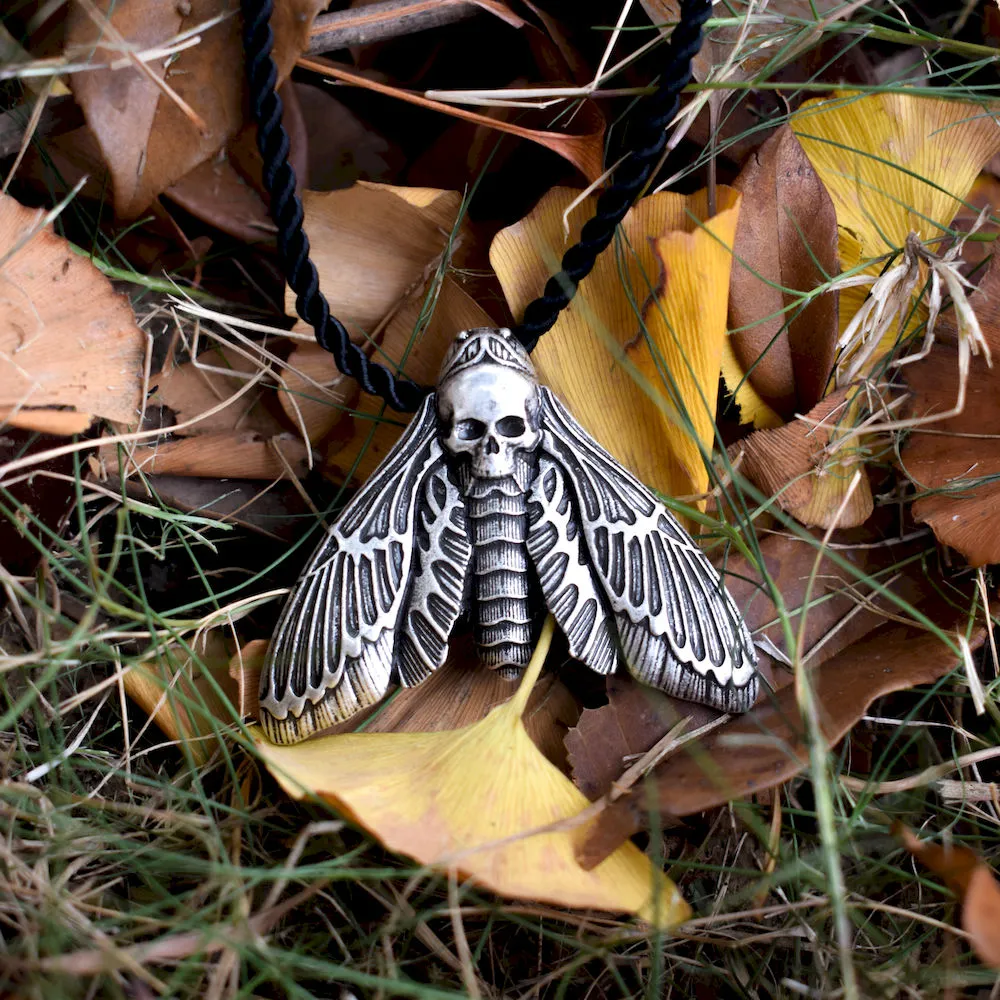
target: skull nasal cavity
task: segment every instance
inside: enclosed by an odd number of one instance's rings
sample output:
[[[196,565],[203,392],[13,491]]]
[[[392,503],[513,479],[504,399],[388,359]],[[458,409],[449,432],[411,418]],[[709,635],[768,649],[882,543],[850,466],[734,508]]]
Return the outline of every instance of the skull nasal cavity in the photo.
[[[473,419],[461,420],[456,424],[455,431],[457,437],[462,440],[472,441],[480,439],[484,434],[486,430],[486,426],[483,422]]]
[[[525,421],[520,417],[512,415],[504,417],[496,423],[496,427],[499,434],[505,437],[519,437],[525,433]]]

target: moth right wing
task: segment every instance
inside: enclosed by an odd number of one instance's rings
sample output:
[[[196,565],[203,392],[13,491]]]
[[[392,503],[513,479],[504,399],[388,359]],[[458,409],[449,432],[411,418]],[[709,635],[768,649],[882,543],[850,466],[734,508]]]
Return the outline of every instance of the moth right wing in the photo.
[[[746,626],[715,568],[655,495],[623,467],[584,430],[548,388],[540,388],[543,436],[538,474],[531,490],[535,514],[528,538],[548,536],[552,553],[546,563],[554,579],[541,582],[548,605],[565,632],[571,606],[581,610],[568,623],[571,629],[592,621],[582,611],[596,604],[598,619],[589,625],[592,643],[597,643],[598,628],[612,624],[620,641],[620,656],[636,679],[678,697],[709,704],[729,712],[745,712],[755,702],[759,688],[756,653]],[[608,672],[577,652],[572,653],[594,669]],[[535,559],[541,579],[544,567]]]
[[[527,548],[536,571],[545,602],[568,642],[570,655],[599,674],[614,673],[622,664],[618,637],[604,597],[591,567],[574,499],[565,473],[551,456],[542,451],[538,458],[538,469],[529,494]]]
[[[438,440],[434,396],[429,396],[400,440],[332,526],[295,587],[283,611],[268,650],[260,689],[260,722],[269,739],[280,744],[295,743],[382,699],[389,686],[396,655],[398,627],[409,611],[408,627],[417,626],[416,636],[398,651],[405,654],[401,672],[408,683],[417,683],[444,659],[448,635],[460,610],[465,571],[471,554],[460,497],[448,479],[443,451]]]

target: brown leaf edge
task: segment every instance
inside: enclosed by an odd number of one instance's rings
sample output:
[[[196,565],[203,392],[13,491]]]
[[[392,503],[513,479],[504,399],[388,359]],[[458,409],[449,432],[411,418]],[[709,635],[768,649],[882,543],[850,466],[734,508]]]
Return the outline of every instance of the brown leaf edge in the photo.
[[[898,822],[893,825],[893,832],[911,855],[944,880],[946,884],[958,897],[962,904],[961,925],[969,936],[973,950],[982,962],[995,968],[1000,967],[1000,886],[991,868],[970,848],[959,845],[930,843],[919,839],[904,825]]]
[[[799,417],[780,427],[755,431],[732,448],[732,461],[744,476],[780,508],[808,526],[828,527],[832,522],[842,528],[854,527],[865,523],[872,514],[874,502],[865,465],[850,452],[844,459],[828,458],[826,450],[850,412],[849,387],[827,396],[803,418]],[[851,492],[846,506],[841,509],[851,477],[859,470],[862,474],[857,488]]]
[[[837,220],[833,202],[790,127],[785,124],[749,157],[733,186],[744,195],[733,252],[735,258],[730,281],[729,319],[732,350],[755,391],[786,420],[790,420],[797,410],[809,410],[823,398],[834,363],[839,333],[837,299],[831,292],[815,297],[804,308],[796,309],[794,295],[781,289],[809,292],[839,272]]]
[[[790,684],[746,714],[717,729],[698,743],[687,745],[653,772],[652,782],[639,785],[605,809],[577,853],[581,864],[588,868],[598,864],[625,839],[649,824],[650,795],[660,817],[684,817],[781,784],[805,769],[808,762],[808,741],[796,700],[796,687]],[[935,635],[920,627],[891,624],[883,626],[810,672],[815,701],[825,711],[820,725],[829,746],[840,740],[878,697],[939,679],[956,667],[958,659],[954,650]],[[986,639],[986,626],[977,623],[968,639],[972,650],[979,648]],[[950,616],[950,629],[964,628],[967,619]]]

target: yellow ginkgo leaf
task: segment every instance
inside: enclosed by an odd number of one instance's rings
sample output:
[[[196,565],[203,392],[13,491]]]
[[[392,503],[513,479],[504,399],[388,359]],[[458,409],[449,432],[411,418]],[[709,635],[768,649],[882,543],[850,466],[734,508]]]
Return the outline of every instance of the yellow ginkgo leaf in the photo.
[[[759,429],[777,428],[783,424],[782,418],[758,393],[736,355],[728,337],[723,346],[721,362],[721,373],[727,388],[734,395],[740,414],[740,422],[744,424],[752,424]]]
[[[706,191],[686,198],[685,215],[672,221],[672,231],[652,240],[661,275],[658,294],[644,315],[650,340],[628,348],[628,356],[651,385],[674,384],[682,417],[685,413],[694,433],[671,433],[670,446],[690,484],[689,493],[704,493],[708,487],[708,473],[702,455],[713,451],[715,410],[724,349],[727,343],[727,308],[733,245],[741,196],[730,188],[720,188],[717,193],[717,214],[708,219]]]
[[[856,235],[864,258],[874,258],[901,247],[911,231],[924,241],[944,235],[983,166],[1000,151],[1000,131],[994,118],[979,106],[949,101],[927,99],[901,92],[864,95],[843,91],[828,99],[807,101],[791,118],[792,129],[834,201],[839,225]]]
[[[980,107],[898,93],[863,95],[844,91],[828,99],[808,101],[791,117],[791,127],[834,203],[839,231],[839,256],[845,274],[839,296],[840,351],[835,388],[844,389],[836,420],[819,428],[809,421],[756,435],[745,472],[762,488],[776,487],[779,467],[789,476],[781,490],[775,489],[776,503],[808,525],[848,527],[866,520],[874,504],[864,464],[885,449],[885,441],[860,429],[868,419],[870,401],[866,387],[878,381],[895,346],[915,335],[928,316],[922,293],[927,267],[903,248],[926,243],[944,235],[983,166],[1000,148],[1000,128]],[[801,447],[789,447],[801,438]]]
[[[634,844],[626,843],[595,868],[587,872],[577,863],[573,849],[594,821],[572,822],[589,804],[585,796],[535,747],[521,719],[530,691],[539,674],[551,640],[553,625],[550,617],[517,694],[478,722],[458,730],[423,733],[355,733],[325,737],[290,746],[273,746],[258,729],[252,731],[265,764],[293,798],[316,793],[364,827],[388,847],[435,869],[455,871],[502,895],[574,907],[633,913],[660,927],[672,927],[688,918],[691,911],[675,887]]]
[[[947,235],[950,224],[967,197],[982,167],[1000,151],[1000,131],[993,117],[978,106],[899,93],[863,95],[843,91],[832,98],[806,102],[791,118],[792,128],[835,204],[840,232],[840,255],[845,271],[857,266],[874,280],[887,271],[885,255],[904,249],[912,232],[921,244]],[[908,288],[901,279],[893,288],[871,288],[871,283],[844,288],[840,294],[840,329],[845,347],[839,365],[839,385],[871,373],[900,339],[908,339],[928,316],[922,297],[923,276],[914,275]],[[903,280],[907,267],[916,270],[918,263],[903,257],[897,259],[895,273]],[[877,292],[887,301],[876,303]]]
[[[726,306],[739,195],[730,188],[719,187],[716,214],[709,216],[706,191],[690,196],[665,192],[640,200],[623,220],[618,246],[603,253],[571,303],[532,354],[540,375],[567,403],[582,425],[641,479],[665,493],[677,496],[703,493],[709,481],[701,451],[710,454],[714,443],[713,423],[726,326]],[[497,234],[489,256],[512,312],[518,317],[557,269],[563,252],[577,239],[583,222],[593,214],[596,199],[561,187],[548,192],[526,218]],[[567,232],[564,216],[571,207]]]

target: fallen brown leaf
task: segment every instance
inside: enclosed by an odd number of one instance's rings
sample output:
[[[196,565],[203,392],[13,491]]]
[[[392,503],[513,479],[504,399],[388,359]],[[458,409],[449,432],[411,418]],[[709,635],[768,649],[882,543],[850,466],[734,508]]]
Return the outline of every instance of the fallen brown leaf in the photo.
[[[0,246],[6,248],[0,258],[0,422],[46,432],[79,433],[97,416],[123,421],[134,420],[139,412],[146,338],[135,322],[129,303],[89,261],[75,253],[68,242],[54,233],[50,225],[44,225],[45,211],[25,208],[9,196],[0,195]]]
[[[243,123],[243,66],[240,20],[236,0],[194,0],[181,4],[89,0],[69,6],[66,27],[66,48],[83,53],[97,63],[122,66],[74,73],[70,84],[112,173],[116,213],[122,218],[132,218],[142,212],[154,198],[219,150]],[[312,20],[327,5],[321,0],[278,0],[271,21],[275,38],[274,57],[281,81],[290,72],[298,55],[307,48]],[[200,33],[199,43],[165,59],[152,59],[138,69],[139,54],[131,59],[126,53],[161,48],[179,33],[222,18]]]
[[[708,707],[675,699],[654,688],[638,683],[629,674],[612,674],[606,681],[608,703],[596,709],[584,709],[576,725],[566,736],[565,743],[574,782],[592,802],[608,793],[626,768],[626,757],[642,755],[683,719],[690,719],[687,729],[694,729],[719,717],[719,713]]]
[[[929,525],[941,543],[955,548],[973,566],[981,566],[1000,561],[1000,506],[997,481],[1000,476],[1000,405],[997,374],[978,359],[973,360],[967,383],[965,408],[963,414],[911,430],[901,453],[900,464],[918,491],[912,507],[915,520]],[[926,360],[907,367],[905,379],[914,396],[912,414],[919,417],[952,409],[956,392],[956,358],[954,350],[935,347]]]
[[[394,176],[399,176],[406,164],[406,158],[398,146],[369,123],[363,120],[331,93],[331,88],[325,84],[315,85],[294,81],[294,86],[308,137],[308,165],[301,179],[302,188],[322,191],[348,187],[360,180],[387,182]],[[436,186],[450,186],[438,180]]]
[[[272,388],[261,382],[229,405],[211,413],[224,401],[233,397],[248,379],[259,372],[259,361],[244,349],[216,344],[199,353],[196,360],[177,365],[169,365],[150,381],[157,387],[149,399],[149,406],[165,406],[172,412],[179,427],[171,433],[187,437],[222,433],[236,430],[253,432],[266,437],[288,430],[272,411],[276,409]]]
[[[789,684],[746,714],[713,731],[699,741],[686,745],[653,771],[650,789],[641,785],[603,810],[593,831],[579,852],[582,863],[595,864],[625,836],[642,828],[648,820],[650,790],[660,817],[683,817],[779,785],[808,767],[808,735],[798,707],[796,687]],[[936,680],[958,665],[959,655],[935,635],[921,628],[887,623],[809,672],[815,703],[821,707],[820,727],[829,746],[840,740],[878,697]],[[966,628],[967,617],[956,620],[952,609],[938,609],[942,629]],[[986,629],[978,624],[969,639],[971,649],[977,649],[986,639]]]
[[[205,160],[166,189],[162,194],[197,218],[238,239],[250,243],[273,239],[276,228],[271,218],[262,183],[262,161],[256,146],[256,125],[248,125],[231,138],[219,153]],[[290,80],[277,90],[284,110],[282,122],[289,137],[289,160],[300,186],[304,185],[307,175],[308,139],[296,96],[297,90]]]
[[[970,848],[953,844],[936,844],[920,840],[908,828],[897,822],[892,829],[904,846],[915,858],[944,880],[946,884],[958,897],[962,905],[961,926],[969,935],[973,949],[982,962],[993,967],[1000,967],[1000,885],[992,868]]]
[[[622,677],[608,677],[608,704],[582,713],[579,725],[566,737],[575,783],[593,800],[605,794],[624,769],[624,756],[645,753],[682,718],[690,717],[689,732],[721,716],[719,712],[676,699]],[[855,570],[843,570],[825,554],[818,566],[810,604],[806,610],[802,647],[808,668],[815,668],[883,624],[885,602],[859,581],[861,576],[884,579],[886,570],[903,562],[916,550],[913,544],[878,543],[875,531],[862,533],[844,531],[835,533],[831,539]],[[779,612],[756,570],[740,555],[726,561],[726,584],[758,645],[759,669],[771,690],[781,690],[794,679],[786,665],[795,654],[787,646]],[[784,534],[772,534],[761,540],[760,551],[764,566],[781,598],[793,637],[803,626],[803,607],[809,578],[816,566],[818,540],[814,542]],[[910,573],[895,583],[896,591],[910,600],[918,598],[922,571],[913,564]]]
[[[127,452],[127,474],[132,475],[140,470],[150,474],[203,477],[215,479],[236,478],[267,480],[304,477],[308,470],[308,449],[299,437],[287,433],[265,438],[255,431],[237,431],[214,434],[206,434],[131,448]],[[106,472],[111,475],[118,474],[119,464],[115,454],[106,454],[103,460]]]
[[[345,378],[337,369],[329,353],[317,343],[297,343],[289,357],[282,390],[278,394],[280,405],[293,425],[304,429],[310,442],[317,444],[329,438],[338,428],[351,419],[349,411],[358,405],[361,394],[355,381]]]
[[[973,567],[1000,561],[1000,486],[1000,367],[1000,263],[994,256],[976,291],[968,298],[995,359],[991,368],[982,357],[971,358],[962,413],[909,430],[900,455],[899,463],[918,491],[912,509],[915,519],[930,526],[941,543],[957,549]],[[953,411],[958,393],[958,361],[955,347],[943,342],[935,347],[927,358],[904,366],[899,370],[912,395],[907,415],[918,418]],[[953,310],[940,317],[937,329],[940,339],[954,341],[958,334]]]
[[[194,361],[167,368],[154,378],[158,388],[149,401],[151,407],[164,406],[175,418],[176,426],[165,421],[164,434],[171,434],[171,439],[133,446],[121,452],[115,446],[103,446],[96,471],[100,475],[117,474],[122,465],[119,456],[124,453],[126,476],[132,476],[140,469],[149,474],[195,477],[273,480],[304,476],[309,468],[309,450],[301,434],[293,433],[284,422],[274,388],[260,379],[247,390],[248,381],[260,374],[260,359],[234,346],[212,346]]]
[[[783,420],[810,409],[823,398],[832,372],[839,333],[836,296],[828,293],[815,298],[804,308],[797,308],[794,291],[807,293],[839,273],[837,220],[833,204],[791,129],[786,124],[749,158],[733,186],[744,195],[735,237],[729,304],[730,347],[739,369],[735,379],[727,372],[727,383],[736,396],[744,418],[764,427],[769,421],[765,414],[758,415],[748,387]]]

